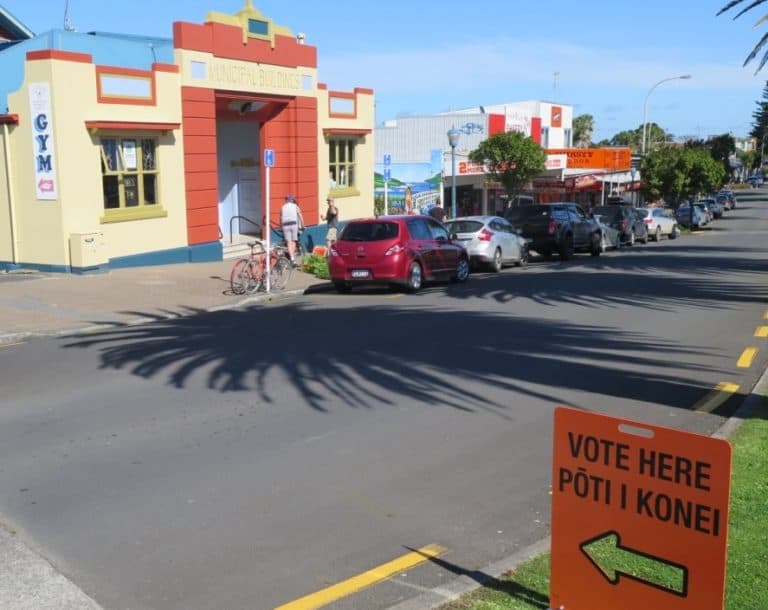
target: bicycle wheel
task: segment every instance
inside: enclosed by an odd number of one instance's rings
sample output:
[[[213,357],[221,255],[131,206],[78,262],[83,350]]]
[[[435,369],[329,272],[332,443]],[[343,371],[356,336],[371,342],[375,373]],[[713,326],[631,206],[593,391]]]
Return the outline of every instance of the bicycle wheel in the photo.
[[[230,277],[230,283],[232,292],[237,295],[249,294],[256,291],[259,287],[261,283],[258,271],[258,265],[251,260],[247,259],[239,259],[233,266]]]
[[[283,290],[288,283],[291,277],[293,269],[292,265],[287,257],[283,256],[278,257],[271,270],[271,288],[278,290]]]

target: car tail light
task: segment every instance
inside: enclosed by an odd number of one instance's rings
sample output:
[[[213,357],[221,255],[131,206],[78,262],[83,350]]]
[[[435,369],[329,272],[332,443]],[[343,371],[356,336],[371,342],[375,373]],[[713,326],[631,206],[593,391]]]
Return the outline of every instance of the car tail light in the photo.
[[[650,226],[652,223],[653,222],[651,218],[646,218],[644,221],[646,224]]]
[[[548,233],[549,235],[553,235],[557,232],[558,224],[555,220],[550,220],[548,224]]]
[[[483,228],[481,232],[478,234],[477,239],[480,241],[491,241],[493,234],[485,228]]]
[[[397,254],[402,252],[406,249],[405,248],[402,244],[398,243],[389,248],[385,253],[385,256],[389,256]]]

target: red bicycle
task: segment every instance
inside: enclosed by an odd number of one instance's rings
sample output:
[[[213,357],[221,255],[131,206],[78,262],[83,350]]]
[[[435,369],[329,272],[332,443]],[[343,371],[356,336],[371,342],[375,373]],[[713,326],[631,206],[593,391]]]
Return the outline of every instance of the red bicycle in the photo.
[[[248,258],[239,259],[234,263],[230,276],[231,291],[236,295],[251,294],[266,288],[266,264],[269,259],[270,269],[270,289],[283,290],[286,286],[292,274],[293,267],[289,259],[285,246],[278,245],[272,247],[269,257],[261,241],[248,242],[251,252]]]

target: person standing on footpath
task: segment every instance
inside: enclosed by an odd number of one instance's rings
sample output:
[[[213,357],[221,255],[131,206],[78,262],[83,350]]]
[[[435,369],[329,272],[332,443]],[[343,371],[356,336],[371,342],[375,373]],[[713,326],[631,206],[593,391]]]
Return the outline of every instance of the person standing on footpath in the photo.
[[[291,263],[295,266],[297,265],[295,258],[296,248],[299,232],[305,229],[305,225],[301,211],[293,195],[288,195],[285,202],[281,208],[281,225],[285,242],[286,242]]]
[[[429,216],[442,223],[446,217],[445,211],[442,207],[439,199],[435,204],[435,206],[431,208],[428,212]]]
[[[327,246],[326,255],[329,255],[330,249],[337,239],[338,215],[338,210],[334,200],[329,197],[326,201],[328,205],[325,216],[321,217],[327,223],[326,246]]]

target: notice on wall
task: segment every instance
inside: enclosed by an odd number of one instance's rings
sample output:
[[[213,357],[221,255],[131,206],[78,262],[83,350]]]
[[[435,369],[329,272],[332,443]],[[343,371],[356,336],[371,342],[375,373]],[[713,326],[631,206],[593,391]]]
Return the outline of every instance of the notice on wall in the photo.
[[[30,83],[29,88],[29,96],[30,112],[33,142],[34,168],[34,176],[37,200],[54,200],[58,199],[54,141],[53,134],[50,88],[50,83]]]

